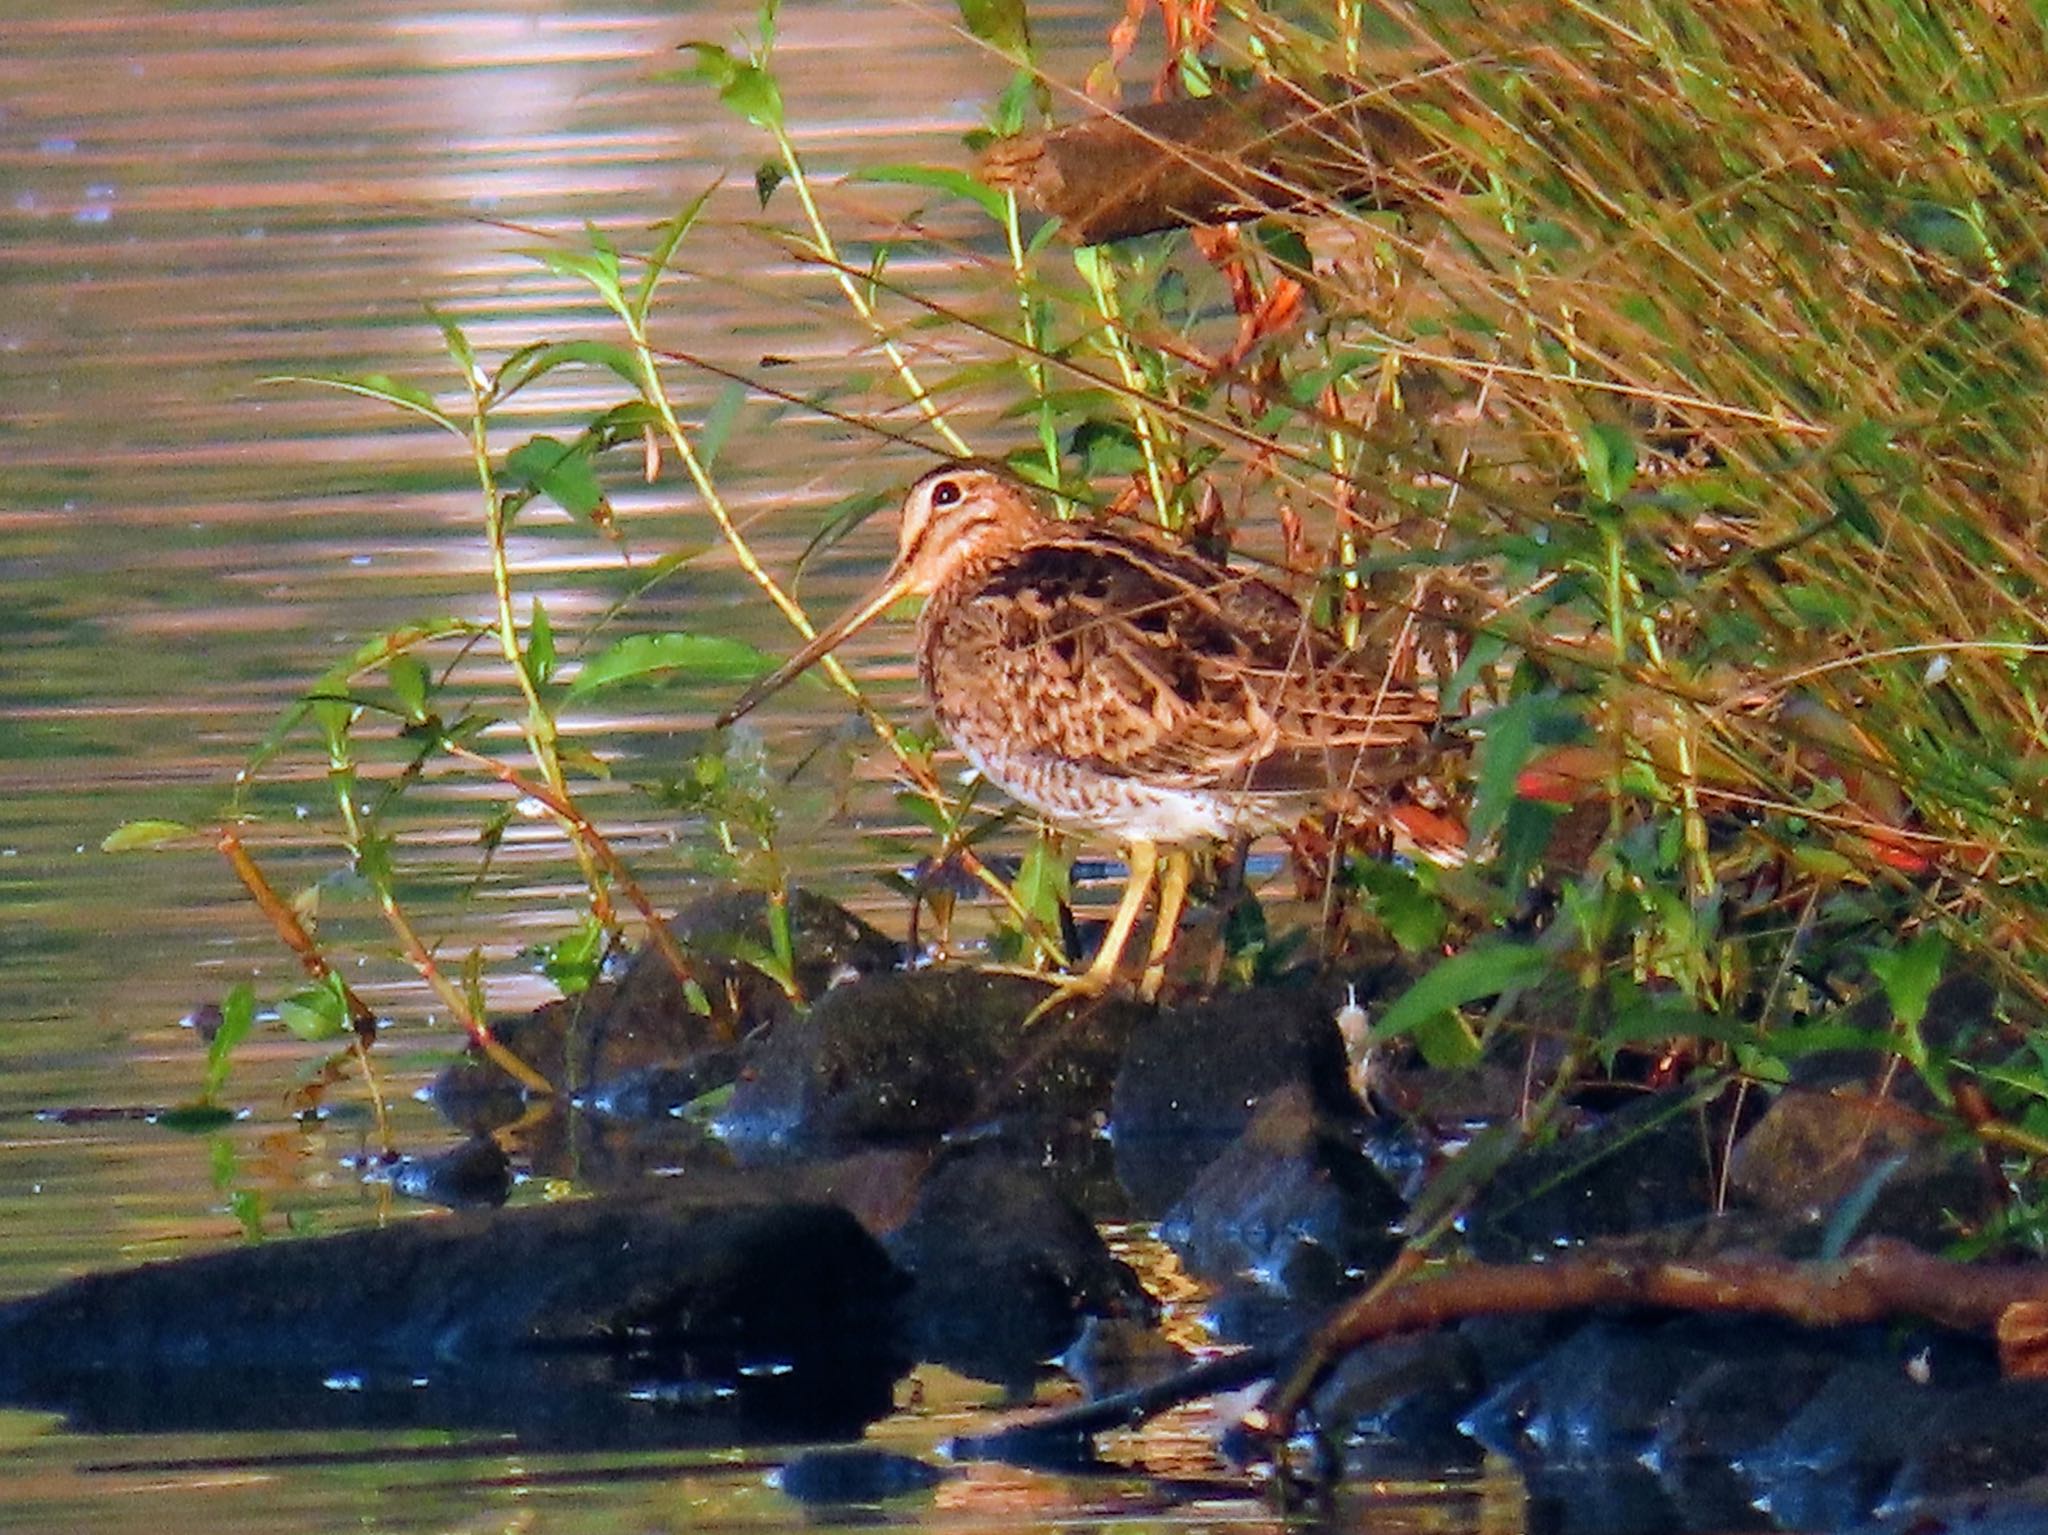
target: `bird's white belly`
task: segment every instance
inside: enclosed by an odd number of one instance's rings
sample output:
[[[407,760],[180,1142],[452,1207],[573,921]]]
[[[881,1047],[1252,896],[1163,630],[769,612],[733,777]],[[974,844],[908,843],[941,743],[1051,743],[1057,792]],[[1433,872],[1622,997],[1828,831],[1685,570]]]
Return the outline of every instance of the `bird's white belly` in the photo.
[[[956,743],[969,762],[985,777],[1015,799],[1065,829],[1096,833],[1123,842],[1142,840],[1170,846],[1229,839],[1241,834],[1273,831],[1293,824],[1307,808],[1297,796],[1175,788],[1107,774],[1058,758],[1035,755],[990,756],[964,743]]]

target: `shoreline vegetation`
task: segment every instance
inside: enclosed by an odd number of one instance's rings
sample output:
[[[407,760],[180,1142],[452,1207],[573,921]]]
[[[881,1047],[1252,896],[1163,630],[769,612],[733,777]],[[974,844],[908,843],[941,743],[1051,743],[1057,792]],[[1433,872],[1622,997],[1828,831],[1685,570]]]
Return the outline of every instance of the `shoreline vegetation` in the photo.
[[[1938,1149],[1947,1182],[1913,1239],[1954,1259],[2040,1257],[2048,1134],[2048,37],[2030,12],[1988,6],[1350,5],[1320,15],[1167,1],[1127,13],[1086,82],[1042,78],[1021,3],[962,6],[967,27],[1018,68],[956,164],[818,168],[799,153],[775,71],[773,4],[746,45],[685,44],[677,89],[710,90],[759,151],[760,232],[837,287],[868,366],[934,453],[960,457],[1002,435],[1008,467],[1069,513],[1135,518],[1292,586],[1308,615],[1437,700],[1447,723],[1442,828],[1465,856],[1442,866],[1390,857],[1385,837],[1325,823],[1288,839],[1305,925],[1282,925],[1222,858],[1204,871],[1170,999],[1348,982],[1324,1010],[1351,1033],[1350,1082],[1380,1115],[1415,1115],[1397,1083],[1485,1083],[1486,1124],[1458,1150],[1433,1142],[1375,1286],[1457,1263],[1495,1180],[1630,1105],[1683,1100],[1713,1212],[1737,1202],[1739,1146],[1785,1104],[1849,1103],[1839,1148],[1886,1125],[1900,1163]],[[599,229],[530,254],[586,287],[615,332],[477,358],[456,315],[434,312],[462,385],[452,393],[378,375],[300,379],[398,408],[449,433],[476,468],[495,620],[430,620],[379,636],[338,661],[256,750],[210,835],[309,975],[276,1018],[334,1056],[304,1091],[306,1108],[355,1078],[375,1097],[375,1016],[261,861],[265,772],[309,749],[334,787],[333,835],[404,955],[532,1107],[586,1090],[490,1025],[483,961],[445,957],[406,906],[405,794],[429,772],[462,771],[503,791],[479,832],[483,867],[519,803],[554,821],[589,884],[589,916],[543,956],[572,1013],[633,939],[666,977],[695,1053],[801,1028],[828,998],[778,846],[780,763],[713,731],[651,801],[698,824],[759,911],[724,934],[670,925],[579,798],[606,774],[562,719],[598,693],[680,676],[741,689],[778,659],[708,631],[627,637],[579,664],[505,554],[513,519],[546,504],[612,537],[607,483],[634,473],[676,485],[801,643],[814,619],[755,555],[717,479],[722,444],[802,403],[861,429],[837,397],[794,401],[738,371],[703,421],[683,420],[669,390],[693,362],[664,348],[660,320],[678,255],[707,238],[712,190],[628,249]],[[824,671],[871,732],[927,840],[909,850],[905,934],[917,959],[975,898],[993,914],[990,959],[1051,972],[1083,960],[1067,898],[1076,840],[1041,830],[1018,859],[989,852],[1008,820],[940,770],[931,734],[879,710],[829,656]],[[567,368],[607,373],[622,395],[574,436],[501,443],[492,416],[522,391]],[[1743,1283],[1790,1293],[1842,1258],[1899,1168],[1856,1151],[1815,1209],[1823,1270],[1747,1269]],[[924,214],[985,220],[974,303],[922,296],[903,256],[948,254]],[[260,1009],[246,987],[228,997],[190,1125],[207,1123]],[[834,222],[839,178],[904,210],[886,231]],[[829,510],[812,559],[891,498],[877,486]],[[119,850],[203,833],[145,821],[108,839]],[[1768,1157],[1788,1178],[1817,1143],[1787,1140]]]

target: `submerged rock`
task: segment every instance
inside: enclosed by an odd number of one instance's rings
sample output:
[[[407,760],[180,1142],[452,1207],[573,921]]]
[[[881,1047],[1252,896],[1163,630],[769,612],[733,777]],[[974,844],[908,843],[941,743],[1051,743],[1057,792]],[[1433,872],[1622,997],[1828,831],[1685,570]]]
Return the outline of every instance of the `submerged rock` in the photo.
[[[830,1507],[870,1505],[931,1490],[951,1474],[947,1469],[914,1457],[869,1446],[803,1452],[768,1474],[768,1484],[801,1503]]]
[[[495,1207],[506,1203],[513,1182],[510,1163],[503,1149],[488,1136],[474,1136],[444,1152],[427,1157],[403,1156],[394,1165],[377,1171],[401,1196],[452,1208]]]
[[[327,1237],[257,1245],[78,1279],[0,1308],[0,1401],[64,1412],[87,1427],[304,1426],[373,1422],[493,1423],[554,1443],[610,1435],[642,1443],[852,1432],[890,1407],[890,1385],[906,1365],[892,1310],[905,1282],[881,1249],[843,1209],[810,1203],[695,1204],[672,1197],[584,1202],[416,1221]]]
[[[944,1158],[926,1178],[907,1220],[884,1239],[887,1249],[913,1279],[907,1303],[907,1336],[916,1356],[1007,1387],[1024,1388],[1077,1339],[1087,1317],[1149,1318],[1155,1306],[1130,1268],[1111,1255],[1093,1223],[1063,1198],[1049,1176],[980,1151]]]

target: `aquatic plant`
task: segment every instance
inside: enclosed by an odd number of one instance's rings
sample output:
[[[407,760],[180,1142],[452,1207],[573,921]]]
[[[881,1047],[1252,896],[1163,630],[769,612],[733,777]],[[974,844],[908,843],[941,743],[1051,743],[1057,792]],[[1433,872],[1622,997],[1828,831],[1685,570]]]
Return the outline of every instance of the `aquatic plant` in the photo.
[[[830,278],[879,379],[909,406],[914,437],[945,454],[1009,445],[1011,466],[1059,500],[1141,517],[1302,577],[1319,617],[1384,653],[1391,677],[1433,685],[1455,722],[1439,809],[1470,857],[1459,867],[1384,862],[1384,838],[1300,844],[1305,875],[1328,891],[1327,945],[1388,943],[1429,964],[1372,1028],[1446,1066],[1548,1039],[1546,1105],[1594,1074],[1779,1081],[1802,1054],[1859,1040],[1898,1052],[1959,1122],[2029,1175],[2048,1148],[2048,1060],[2036,1025],[2048,1003],[2048,515],[2045,511],[2043,57],[2036,23],[1989,8],[1529,4],[1511,7],[1164,5],[1146,71],[1156,97],[1227,103],[1261,92],[1258,146],[1211,170],[1264,217],[1080,247],[959,165],[847,168],[847,181],[903,199],[894,225],[850,238],[790,133],[775,67],[773,6],[746,45],[690,44],[678,86],[712,89],[761,145],[759,236]],[[649,472],[676,464],[728,552],[801,635],[811,620],[752,552],[714,477],[718,445],[765,395],[737,395],[692,431],[673,408],[648,315],[701,201],[629,255],[598,231],[535,256],[586,284],[623,339],[534,346],[484,371],[454,321],[443,326],[470,398],[463,414],[389,379],[322,380],[429,419],[466,445],[486,507],[498,621],[400,630],[340,663],[286,723],[325,744],[343,843],[422,973],[440,973],[392,891],[389,793],[361,812],[356,735],[374,719],[411,753],[392,790],[440,758],[495,778],[561,825],[593,889],[591,920],[553,959],[572,986],[619,929],[611,891],[642,905],[577,800],[554,712],[570,694],[670,666],[750,676],[762,659],[710,633],[627,640],[564,683],[546,610],[516,601],[501,534],[526,500],[543,495],[601,527],[603,456],[636,446]],[[1006,887],[975,856],[997,823],[935,778],[925,743],[827,669],[900,767],[937,868],[965,865],[1001,893],[1010,952],[1052,955],[1067,850],[1046,839]],[[974,149],[1115,95],[1150,13],[1133,8],[1083,89],[1037,72],[1021,6],[975,4],[967,25],[1017,66]],[[608,370],[627,393],[574,440],[494,447],[489,413],[518,388],[569,365]],[[696,774],[696,800],[765,854],[754,873],[780,894],[772,807],[712,759]],[[527,761],[514,767],[479,744],[483,715],[447,701],[453,663],[499,665]],[[1982,1019],[1929,1017],[1938,979],[1964,967],[1992,977],[2002,1000]],[[306,940],[316,984],[292,1006],[327,1032],[363,1020]],[[473,967],[436,985],[481,1038],[481,980]],[[1887,1002],[1875,1030],[1847,1031],[1842,1004],[1865,993]],[[948,260],[943,297],[902,271],[933,250]],[[1237,921],[1236,970],[1256,969],[1264,923]],[[880,504],[876,495],[836,507],[820,549]]]

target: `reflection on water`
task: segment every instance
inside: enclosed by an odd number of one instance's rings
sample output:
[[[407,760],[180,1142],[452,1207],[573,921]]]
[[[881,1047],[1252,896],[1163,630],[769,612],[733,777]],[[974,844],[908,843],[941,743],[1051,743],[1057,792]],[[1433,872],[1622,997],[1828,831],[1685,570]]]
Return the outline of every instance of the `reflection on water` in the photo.
[[[292,969],[210,850],[109,858],[96,844],[127,818],[216,816],[234,768],[295,692],[364,636],[424,615],[489,612],[476,492],[456,444],[362,401],[259,382],[278,372],[379,370],[447,391],[457,385],[423,300],[459,316],[487,361],[533,339],[604,333],[583,290],[522,257],[521,248],[593,220],[626,243],[724,176],[656,327],[664,343],[752,373],[772,354],[776,387],[910,431],[828,280],[749,228],[761,142],[699,91],[653,81],[679,42],[741,34],[754,7],[639,8],[621,4],[96,5],[63,0],[10,15],[0,65],[0,1086],[0,1296],[88,1268],[212,1248],[260,1229],[334,1229],[393,1217],[388,1195],[345,1170],[369,1133],[357,1112],[292,1129],[278,1106],[308,1053],[277,1039],[244,1050],[227,1098],[257,1112],[221,1136],[180,1138],[135,1116],[62,1121],[37,1112],[71,1105],[154,1108],[192,1095],[200,1047],[177,1019],[243,977],[281,992]],[[742,1457],[548,1459],[444,1435],[71,1438],[34,1415],[0,1413],[0,1508],[25,1528],[488,1529],[790,1523],[792,1510]],[[785,10],[778,59],[792,118],[816,166],[958,158],[958,138],[1007,71],[920,5],[810,3]],[[719,473],[772,566],[787,571],[839,494],[903,482],[926,460],[882,437],[752,400]],[[673,475],[648,488],[622,464],[611,488],[634,564],[558,515],[528,513],[513,552],[566,634],[640,588],[653,557],[710,539]],[[420,889],[450,954],[484,943],[499,1006],[532,1003],[513,950],[560,928],[576,905],[561,845],[542,828],[516,827],[479,903],[456,905],[457,876]],[[804,872],[857,899],[888,860],[893,809],[881,774],[820,775],[790,811],[832,834],[791,838]],[[1129,1517],[1151,1511],[1143,1487],[1080,1487],[984,1467],[941,1486],[920,1521]],[[788,637],[727,560],[713,553],[637,599],[618,625],[735,634],[781,649]],[[684,753],[731,690],[723,687],[604,704],[571,722],[630,779]],[[414,981],[394,963],[350,977],[397,1021],[386,1050],[403,1137],[436,1134],[405,1092],[452,1042]],[[294,889],[335,873],[335,848],[289,829],[325,795],[317,761],[298,759],[255,834],[280,885]],[[660,896],[672,899],[699,858],[690,832],[618,789],[593,802]],[[922,1450],[989,1404],[986,1389],[940,1378],[878,1437]],[[569,375],[521,400],[499,446],[610,402],[600,380]],[[872,529],[807,583],[806,596],[832,610],[885,553]],[[453,785],[434,799],[450,861],[463,860],[483,790]],[[1108,15],[1039,8],[1042,38],[1085,57]],[[816,692],[777,705],[777,750],[840,720]],[[869,192],[839,193],[843,229],[883,228],[904,209]],[[885,633],[862,647],[885,694],[909,680]],[[677,401],[701,417],[721,383],[679,370]],[[358,901],[323,911],[330,935],[374,934]],[[947,270],[905,261],[939,293]],[[1247,1504],[1203,1515],[1265,1523]]]

